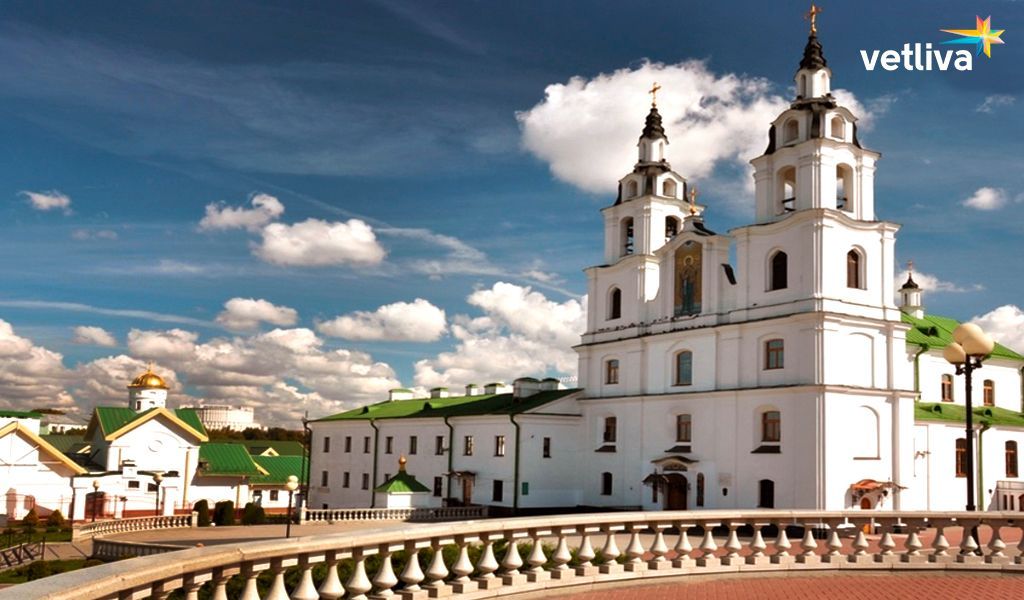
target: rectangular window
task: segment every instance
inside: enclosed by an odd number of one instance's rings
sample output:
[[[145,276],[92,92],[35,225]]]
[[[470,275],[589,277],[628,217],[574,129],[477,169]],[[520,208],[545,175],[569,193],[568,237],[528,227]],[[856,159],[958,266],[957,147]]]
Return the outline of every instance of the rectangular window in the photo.
[[[467,435],[464,439],[464,456],[473,456],[474,443],[473,436]]]
[[[959,438],[956,440],[955,451],[955,477],[966,477],[967,459],[966,438]]]
[[[433,478],[433,497],[441,497],[443,492],[443,478],[439,476]]]
[[[330,451],[330,442],[331,438],[329,436],[325,436],[323,439],[323,452],[325,453],[329,453]]]
[[[781,441],[781,416],[779,411],[766,411],[762,413],[762,442],[777,443]]]
[[[128,489],[139,489],[140,487],[140,482],[138,481],[128,481],[128,486],[127,484]]]
[[[410,436],[409,443],[409,455],[413,455],[417,454],[418,448],[418,436]]]
[[[385,454],[393,454],[393,436],[386,436],[385,441]]]
[[[1017,442],[1012,440],[1005,442],[1005,465],[1006,477],[1011,478],[1018,478]]]
[[[269,497],[270,501],[277,501],[279,498],[279,490],[270,490]]]
[[[612,495],[613,491],[613,483],[612,474],[609,472],[603,472],[601,479],[601,495],[608,496]]]
[[[941,400],[944,402],[953,402],[954,398],[953,393],[953,376],[948,374],[943,374],[941,378]]]
[[[681,351],[676,356],[676,378],[675,385],[680,386],[687,386],[692,384],[692,362],[693,356],[691,351]]]
[[[604,421],[603,442],[608,443],[615,443],[617,436],[617,417],[606,417]]]
[[[365,473],[362,474],[361,486],[363,490],[368,490],[369,488],[369,484],[370,480],[369,478],[369,474]]]
[[[321,487],[327,487],[329,482],[329,472],[327,471],[322,471],[321,476]]]
[[[692,419],[690,414],[681,414],[676,416],[676,441],[688,443],[691,442],[692,428]]]
[[[505,457],[505,435],[499,435],[495,437],[495,457]]]
[[[363,453],[368,455],[371,451],[370,449],[371,447],[371,439],[369,436],[365,436],[363,442]]]
[[[544,437],[542,441],[542,458],[551,458],[551,437]]]
[[[765,342],[765,369],[767,370],[784,368],[784,341],[781,339],[772,339]]]
[[[994,400],[995,384],[993,380],[985,380],[983,386],[983,402],[985,406],[994,406],[995,404]]]
[[[493,480],[492,497],[492,501],[497,502],[503,502],[503,480]]]
[[[350,436],[345,436],[344,447],[344,452],[346,453],[350,453],[352,449],[352,437]]]
[[[147,491],[150,492],[156,492],[158,488],[158,486],[157,485],[153,483],[149,483],[147,486]]]
[[[445,450],[445,440],[444,436],[435,436],[435,455],[439,456],[444,454]]]
[[[606,375],[605,384],[619,384],[619,360],[613,359],[606,361]]]
[[[344,472],[343,475],[343,480],[342,487],[345,488],[349,488],[350,486],[350,472]]]

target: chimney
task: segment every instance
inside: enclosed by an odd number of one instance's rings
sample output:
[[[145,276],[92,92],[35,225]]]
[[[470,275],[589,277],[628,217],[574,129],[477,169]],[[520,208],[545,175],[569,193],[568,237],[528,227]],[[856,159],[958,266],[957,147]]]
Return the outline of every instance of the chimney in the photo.
[[[388,400],[393,401],[408,400],[413,399],[413,391],[408,389],[402,388],[396,388],[389,390]]]
[[[522,399],[537,394],[540,390],[541,382],[535,378],[529,377],[523,377],[515,380],[513,386],[513,397],[516,399]]]
[[[502,382],[493,382],[485,385],[484,389],[484,393],[488,395],[503,394],[509,393],[513,391],[512,385],[511,387]]]
[[[544,379],[540,381],[540,391],[551,391],[555,390],[566,389],[565,388],[558,379],[550,377]]]
[[[478,385],[474,384],[468,384],[465,388],[465,396],[475,396],[481,394],[481,389]]]
[[[437,398],[449,398],[449,391],[447,387],[437,387],[430,390],[430,398],[434,399]]]

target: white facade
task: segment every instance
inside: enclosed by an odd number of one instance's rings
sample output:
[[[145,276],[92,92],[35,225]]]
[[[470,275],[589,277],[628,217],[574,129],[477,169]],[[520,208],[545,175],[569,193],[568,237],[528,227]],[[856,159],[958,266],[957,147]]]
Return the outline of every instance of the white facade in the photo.
[[[192,406],[185,406],[181,408],[191,408],[195,410],[204,426],[210,430],[227,429],[235,431],[242,431],[249,428],[263,428],[255,420],[253,407],[226,405],[206,405],[200,404]]]

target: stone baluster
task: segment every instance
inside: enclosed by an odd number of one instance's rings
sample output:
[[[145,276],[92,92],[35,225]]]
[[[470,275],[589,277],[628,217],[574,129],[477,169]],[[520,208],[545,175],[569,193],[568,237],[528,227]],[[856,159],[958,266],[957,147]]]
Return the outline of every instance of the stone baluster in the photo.
[[[469,558],[468,551],[468,541],[460,537],[455,541],[459,546],[459,555],[455,563],[452,567],[452,571],[455,576],[453,580],[453,590],[458,594],[477,589],[476,582],[471,581],[469,576],[473,571],[473,566]]]
[[[281,559],[273,559],[270,570],[273,574],[273,580],[269,591],[265,600],[288,600],[288,594],[284,582],[284,568]]]
[[[900,559],[902,563],[917,564],[927,563],[928,557],[921,552],[923,545],[919,536],[919,532],[923,524],[920,520],[907,519],[908,534],[904,543],[905,551]]]
[[[510,586],[519,586],[526,582],[526,576],[519,571],[524,563],[519,552],[518,545],[512,534],[510,533],[506,536],[507,544],[506,551],[501,563],[502,572],[501,579],[503,585]]]
[[[551,558],[554,565],[550,572],[552,579],[564,580],[573,578],[577,572],[573,569],[570,569],[568,565],[572,558],[564,530],[558,529],[558,539],[555,550]]]
[[[198,593],[203,584],[197,581],[194,575],[191,575],[186,577],[183,583],[182,588],[184,591],[185,600],[198,600]]]
[[[1001,533],[1000,531],[1004,524],[1002,521],[992,520],[989,522],[992,532],[991,538],[988,544],[989,554],[983,558],[986,563],[1003,565],[1011,562],[1010,558],[1004,554],[1006,546],[1005,542],[1001,539]]]
[[[526,562],[530,565],[526,574],[528,582],[533,583],[546,580],[550,578],[549,572],[545,571],[543,566],[547,561],[543,545],[543,538],[537,530],[531,530],[530,534],[532,547]]]
[[[784,523],[772,523],[779,529],[775,540],[773,544],[775,551],[770,558],[771,564],[786,565],[792,564],[796,559],[789,552],[792,546],[788,537],[786,529],[787,525]]]
[[[737,533],[737,524],[733,522],[726,523],[729,533],[724,547],[726,551],[726,555],[721,558],[721,564],[730,566],[741,564],[745,561],[739,556],[739,551],[743,548],[739,540]]]
[[[821,558],[822,562],[832,564],[838,564],[845,561],[842,552],[843,546],[839,531],[840,527],[843,521],[833,519],[827,522],[829,529],[828,538],[826,542],[826,553]]]
[[[321,599],[326,600],[336,600],[340,598],[344,595],[344,588],[338,575],[337,566],[339,562],[337,555],[333,552],[329,552],[326,557],[326,575],[318,591]]]
[[[227,584],[230,577],[226,575],[222,569],[216,569],[213,573],[212,579],[213,589],[211,600],[228,600],[226,589]]]
[[[935,521],[934,525],[936,529],[936,534],[932,544],[933,552],[929,557],[929,562],[938,563],[947,563],[951,562],[955,559],[948,551],[950,545],[943,531],[948,523],[941,521]]]
[[[426,572],[428,582],[425,587],[428,589],[432,598],[442,597],[450,594],[450,586],[444,582],[449,573],[444,561],[443,552],[443,548],[439,539],[435,538],[431,540],[431,545],[433,552],[433,556],[430,564]],[[472,568],[470,564],[470,572]]]
[[[713,524],[707,523],[702,526],[704,530],[704,534],[699,547],[703,554],[697,559],[696,563],[698,567],[716,567],[720,565],[720,561],[714,554],[718,548],[713,536]]]
[[[605,543],[601,550],[601,554],[603,561],[599,568],[600,574],[621,573],[624,569],[616,560],[621,554],[617,544],[615,533],[615,528],[607,525],[604,529],[606,533],[606,538]]]
[[[894,551],[896,544],[892,535],[892,531],[896,524],[895,521],[889,520],[882,525],[883,533],[879,541],[879,547],[880,551],[875,557],[875,563],[892,564],[900,560],[899,555],[895,554]]]
[[[597,556],[592,545],[590,533],[585,527],[581,527],[579,531],[581,538],[581,542],[577,554],[579,564],[576,568],[576,574],[580,576],[594,576],[598,571],[597,567],[592,564],[593,559]]]
[[[744,561],[746,565],[765,566],[770,564],[770,559],[765,553],[767,547],[762,534],[763,525],[758,523],[753,523],[753,535],[749,547],[751,551]]]
[[[859,565],[874,564],[874,557],[866,552],[869,546],[865,530],[871,528],[871,520],[858,519],[856,520],[851,520],[856,530],[856,534],[852,544],[853,551],[846,562]]]
[[[818,564],[821,560],[816,550],[818,545],[814,537],[813,531],[815,524],[809,523],[804,523],[804,534],[801,540],[800,545],[802,552],[796,556],[796,562],[802,564]]]
[[[646,552],[640,538],[640,532],[646,527],[643,525],[630,525],[630,540],[625,551],[626,558],[625,570],[631,572],[643,572],[647,565],[642,560],[642,556]]]
[[[978,555],[979,546],[974,537],[978,521],[968,521],[960,522],[962,529],[962,539],[960,547],[960,551],[955,560],[960,563],[971,564],[977,564],[983,562],[983,558]]]
[[[501,579],[497,578],[494,573],[500,567],[495,557],[493,547],[494,541],[491,534],[483,534],[484,549],[476,565],[477,577],[474,579],[482,590],[494,589],[501,585]]]
[[[366,593],[372,589],[372,584],[367,575],[365,567],[365,557],[363,549],[357,549],[353,556],[354,565],[352,573],[349,579],[345,584],[348,595],[347,600],[367,600]]]
[[[421,597],[426,594],[415,594],[421,591],[420,583],[424,580],[425,577],[420,564],[419,555],[419,549],[414,542],[409,542],[405,543],[405,548],[407,556],[407,562],[400,576],[401,581],[404,585],[402,592],[403,600],[411,600],[415,597]]]
[[[664,538],[664,530],[670,525],[660,523],[651,525],[655,532],[655,536],[650,549],[652,557],[647,564],[648,568],[654,570],[664,570],[672,568],[671,562],[667,560],[665,556],[669,550]]]
[[[693,566],[694,562],[690,555],[693,549],[688,536],[688,529],[689,525],[677,522],[676,526],[678,530],[678,538],[673,549],[674,555],[672,563],[674,568],[684,568]]]
[[[377,598],[385,598],[394,595],[392,588],[399,583],[393,568],[391,549],[385,544],[380,545],[381,564],[372,582],[375,589],[373,596]]]
[[[251,563],[249,563],[243,567],[242,574],[245,579],[245,582],[242,594],[239,600],[260,600],[257,585],[257,578],[259,574]]]
[[[319,600],[321,597],[315,586],[312,575],[313,566],[308,556],[302,556],[299,560],[299,565],[301,572],[299,585],[293,591],[290,597],[293,600]]]

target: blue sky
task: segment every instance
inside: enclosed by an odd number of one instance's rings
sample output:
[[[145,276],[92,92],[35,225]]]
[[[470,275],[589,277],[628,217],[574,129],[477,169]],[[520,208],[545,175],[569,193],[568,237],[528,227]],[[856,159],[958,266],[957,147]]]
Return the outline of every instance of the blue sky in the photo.
[[[390,384],[463,384],[462,370],[481,365],[480,346],[497,352],[510,339],[524,359],[513,367],[565,374],[566,352],[540,348],[572,338],[570,332],[529,322],[559,314],[570,327],[586,287],[581,268],[600,261],[602,238],[599,209],[612,199],[606,186],[632,167],[630,160],[597,174],[585,169],[560,174],[555,164],[578,150],[631,154],[647,108],[643,87],[622,91],[636,102],[614,112],[632,131],[584,138],[571,122],[588,116],[545,97],[547,86],[608,76],[608,86],[682,63],[721,84],[730,74],[751,87],[728,109],[730,115],[763,100],[785,98],[806,37],[803,2],[377,2],[340,3],[145,3],[6,2],[0,9],[0,138],[0,318],[39,352],[52,352],[39,388],[26,393],[20,373],[0,382],[0,405],[36,405],[60,389],[84,405],[121,400],[115,379],[151,358],[172,371],[192,397],[296,403],[317,412],[375,396]],[[1024,4],[1017,2],[828,2],[820,19],[820,35],[836,87],[851,91],[866,115],[861,141],[882,153],[875,187],[879,216],[905,226],[898,238],[898,260],[911,259],[943,289],[926,296],[929,311],[966,319],[1021,302],[1021,201],[1024,197],[1022,86]],[[273,219],[286,229],[311,219],[329,225],[367,223],[384,258],[370,265],[343,255],[325,265],[261,254],[262,228],[200,228],[207,206],[247,208],[256,193],[275,197],[285,211]],[[972,27],[976,15],[992,15],[993,28],[1007,30],[991,58],[977,57],[972,72],[865,71],[858,52],[949,38],[939,29]],[[359,355],[344,367],[374,380],[324,381],[306,371],[281,372],[249,365],[189,370],[192,353],[207,356],[216,340],[252,349],[276,326],[318,331],[300,350],[307,359]],[[406,340],[327,335],[317,325],[345,315],[419,298],[446,312],[442,324]],[[721,231],[749,221],[752,204],[742,161],[713,153],[707,169],[696,168],[709,223]],[[231,298],[264,300],[279,309],[270,321],[235,329],[216,321]],[[565,140],[541,131],[532,142],[523,137],[544,107],[567,128]],[[23,191],[68,198],[68,206],[40,210]],[[78,326],[100,327],[111,340],[75,339]],[[962,203],[980,192],[991,210],[977,210]],[[768,123],[757,114],[750,134],[764,139]],[[287,399],[266,391],[278,383],[290,390]],[[688,154],[709,152],[697,138]],[[483,376],[508,376],[508,371],[480,369]],[[168,339],[192,345],[168,351]],[[670,127],[669,140],[688,139]]]

